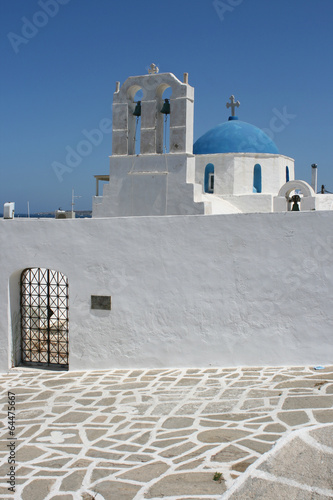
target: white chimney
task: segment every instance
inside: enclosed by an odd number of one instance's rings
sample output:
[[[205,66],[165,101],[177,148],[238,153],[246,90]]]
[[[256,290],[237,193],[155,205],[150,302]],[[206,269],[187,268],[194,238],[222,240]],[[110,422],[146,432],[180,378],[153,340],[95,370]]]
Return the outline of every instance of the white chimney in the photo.
[[[311,165],[312,169],[312,176],[311,185],[315,193],[317,193],[317,164],[313,164]]]

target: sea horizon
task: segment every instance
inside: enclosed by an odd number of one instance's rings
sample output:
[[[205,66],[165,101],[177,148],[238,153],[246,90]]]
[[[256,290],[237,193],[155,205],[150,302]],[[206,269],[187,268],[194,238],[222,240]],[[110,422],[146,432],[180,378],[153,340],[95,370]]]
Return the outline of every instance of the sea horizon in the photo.
[[[55,218],[55,212],[57,211],[40,211],[42,212],[29,213],[31,214],[23,213],[15,213],[14,218]],[[90,210],[77,210],[79,211],[75,211],[76,218],[91,218],[92,216],[92,211]],[[0,213],[0,217],[3,218],[3,213]],[[65,211],[68,212],[70,211]]]

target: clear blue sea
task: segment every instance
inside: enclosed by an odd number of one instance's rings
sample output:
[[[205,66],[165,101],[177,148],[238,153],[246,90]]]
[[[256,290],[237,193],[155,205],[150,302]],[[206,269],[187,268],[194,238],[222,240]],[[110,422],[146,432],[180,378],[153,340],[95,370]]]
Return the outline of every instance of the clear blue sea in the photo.
[[[55,214],[51,212],[47,213],[36,213],[30,214],[30,218],[55,218]],[[76,218],[91,218],[91,212],[86,211],[88,212],[82,214],[77,212],[76,213]],[[16,214],[15,212],[15,218],[28,218],[28,214]],[[2,218],[4,214],[0,214],[0,218]]]

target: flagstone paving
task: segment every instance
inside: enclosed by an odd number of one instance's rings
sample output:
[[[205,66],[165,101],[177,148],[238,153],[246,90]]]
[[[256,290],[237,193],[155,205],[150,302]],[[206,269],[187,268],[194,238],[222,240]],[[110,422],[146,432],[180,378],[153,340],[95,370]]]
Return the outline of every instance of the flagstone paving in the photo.
[[[246,471],[282,437],[297,429],[305,429],[333,422],[333,366],[317,371],[310,367],[266,368],[238,368],[110,370],[73,372],[48,371],[18,367],[1,376],[0,457],[0,497],[27,500],[159,500],[219,500],[229,493],[238,477],[245,477]],[[15,495],[8,489],[10,443],[15,440]],[[15,394],[15,435],[10,437],[8,427],[8,390]],[[272,475],[272,471],[267,467],[253,478],[258,488],[264,472]]]

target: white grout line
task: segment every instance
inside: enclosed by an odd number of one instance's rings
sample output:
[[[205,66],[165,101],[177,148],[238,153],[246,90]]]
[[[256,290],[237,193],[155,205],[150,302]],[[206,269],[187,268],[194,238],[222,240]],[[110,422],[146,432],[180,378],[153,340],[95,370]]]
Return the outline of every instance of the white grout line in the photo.
[[[292,431],[291,431],[277,441],[277,442],[272,449],[264,454],[247,469],[235,482],[230,489],[223,494],[220,498],[220,500],[227,500],[243,486],[247,479],[251,477],[263,477],[263,472],[258,469],[261,464],[272,457],[273,457],[283,448],[297,437],[305,441],[308,432],[325,427],[332,427],[332,424],[317,424],[317,425]],[[270,480],[277,481],[278,478],[270,474]],[[280,478],[279,482],[281,483],[285,478]],[[287,482],[283,483],[287,485]],[[291,480],[286,480],[287,481],[293,481]],[[307,489],[307,487],[302,489]]]
[[[267,472],[262,471],[258,470],[254,470],[252,476],[253,477],[266,480],[270,482],[277,483],[296,488],[311,493],[317,493],[318,495],[325,496],[332,499],[333,490],[322,489],[315,486],[311,486],[303,483],[300,483],[294,480],[290,479],[284,477],[276,476]]]

